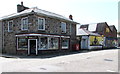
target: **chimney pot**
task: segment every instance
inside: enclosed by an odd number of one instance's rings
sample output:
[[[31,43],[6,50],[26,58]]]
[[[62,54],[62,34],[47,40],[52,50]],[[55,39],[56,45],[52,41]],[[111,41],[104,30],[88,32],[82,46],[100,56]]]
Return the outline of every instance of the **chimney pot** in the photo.
[[[22,7],[23,5],[23,0],[21,3]]]
[[[73,20],[73,16],[71,15],[69,15],[69,19]]]

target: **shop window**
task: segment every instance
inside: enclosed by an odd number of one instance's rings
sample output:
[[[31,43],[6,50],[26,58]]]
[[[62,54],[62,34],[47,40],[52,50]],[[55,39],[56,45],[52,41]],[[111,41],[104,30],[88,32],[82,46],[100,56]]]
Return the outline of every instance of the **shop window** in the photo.
[[[39,16],[38,21],[38,30],[45,30],[45,19],[44,18],[40,18]]]
[[[8,24],[8,32],[11,32],[13,28],[13,21],[9,21]]]
[[[28,43],[27,39],[19,38],[18,41],[18,50],[27,50],[28,48],[28,44],[26,43]]]
[[[44,50],[48,49],[48,41],[47,37],[41,37],[43,38],[39,38],[39,42],[37,43],[39,43],[39,47],[38,50]]]
[[[61,29],[62,33],[66,33],[66,23],[65,22],[61,22]]]
[[[21,29],[24,30],[28,30],[28,18],[26,17],[24,18],[22,18],[21,23]]]
[[[62,39],[62,49],[68,49],[69,47],[69,39]]]
[[[58,38],[49,38],[49,42],[48,43],[49,49],[58,49]]]

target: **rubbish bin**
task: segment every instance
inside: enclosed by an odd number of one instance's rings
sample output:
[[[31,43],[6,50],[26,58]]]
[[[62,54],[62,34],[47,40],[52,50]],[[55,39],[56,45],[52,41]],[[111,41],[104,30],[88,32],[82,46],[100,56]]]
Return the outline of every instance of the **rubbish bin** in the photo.
[[[73,50],[80,50],[80,45],[78,44],[74,44],[73,46]]]

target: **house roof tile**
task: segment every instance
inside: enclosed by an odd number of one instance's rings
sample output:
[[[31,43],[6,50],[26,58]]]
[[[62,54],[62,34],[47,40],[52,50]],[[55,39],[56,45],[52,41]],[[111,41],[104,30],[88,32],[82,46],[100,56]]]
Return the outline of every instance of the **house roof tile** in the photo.
[[[39,15],[47,16],[50,17],[64,20],[76,23],[77,25],[78,23],[70,19],[58,14],[50,12],[45,10],[39,9],[36,7],[32,7],[34,8],[27,9],[19,13],[15,13],[10,15],[5,16],[0,18],[0,20],[7,19],[13,17],[19,16],[24,14],[28,14],[32,12],[34,12],[38,14]]]

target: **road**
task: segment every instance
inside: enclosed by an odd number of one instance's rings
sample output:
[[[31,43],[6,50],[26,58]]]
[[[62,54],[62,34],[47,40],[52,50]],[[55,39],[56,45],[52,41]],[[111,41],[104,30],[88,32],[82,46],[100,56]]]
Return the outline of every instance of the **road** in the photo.
[[[93,51],[90,52],[80,53],[79,53],[67,55],[60,56],[48,58],[8,58],[0,57],[0,62],[2,66],[2,72],[118,72],[118,49],[111,49],[107,50]]]

